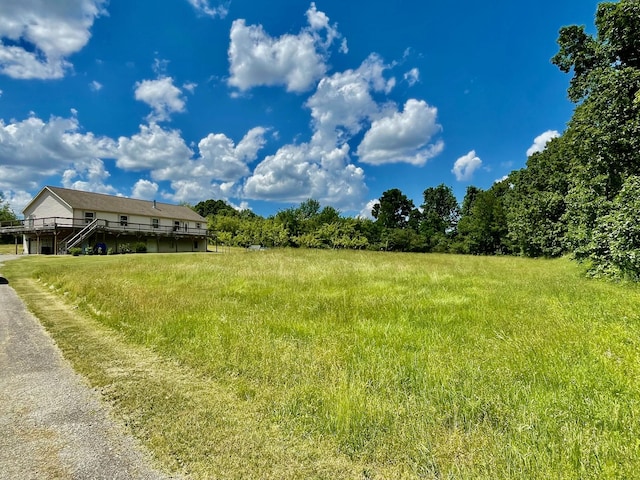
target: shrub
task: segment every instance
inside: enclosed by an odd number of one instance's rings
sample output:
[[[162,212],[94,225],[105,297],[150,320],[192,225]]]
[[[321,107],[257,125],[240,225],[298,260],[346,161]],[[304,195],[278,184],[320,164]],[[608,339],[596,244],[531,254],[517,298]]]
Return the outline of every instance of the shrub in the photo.
[[[69,249],[68,253],[74,256],[79,256],[82,252],[82,248],[78,247],[74,247]]]
[[[146,243],[142,242],[138,242],[134,245],[134,249],[136,253],[145,253],[147,252],[147,248]]]

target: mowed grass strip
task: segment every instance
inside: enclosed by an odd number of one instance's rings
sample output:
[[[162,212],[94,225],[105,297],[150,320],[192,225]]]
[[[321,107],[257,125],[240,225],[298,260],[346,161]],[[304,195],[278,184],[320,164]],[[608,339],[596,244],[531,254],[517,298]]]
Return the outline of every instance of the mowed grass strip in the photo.
[[[14,286],[31,300],[30,304],[79,370],[104,392],[135,431],[168,467],[202,478],[634,478],[640,470],[640,289],[635,285],[619,285],[584,279],[576,265],[566,260],[530,260],[518,258],[391,254],[343,251],[275,250],[216,254],[25,258],[2,267]],[[75,314],[49,315],[43,289],[76,309]]]

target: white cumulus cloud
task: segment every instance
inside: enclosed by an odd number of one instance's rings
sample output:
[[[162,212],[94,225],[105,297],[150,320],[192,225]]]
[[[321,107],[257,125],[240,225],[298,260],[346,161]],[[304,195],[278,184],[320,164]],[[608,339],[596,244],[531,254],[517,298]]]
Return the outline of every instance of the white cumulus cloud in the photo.
[[[261,25],[247,25],[244,19],[235,20],[231,26],[228,54],[230,65],[229,85],[245,91],[257,86],[271,86],[284,85],[288,91],[300,93],[309,90],[326,72],[326,51],[334,41],[341,37],[336,28],[330,25],[328,17],[312,3],[306,14],[309,26],[296,35],[286,34],[276,38],[269,35]],[[346,44],[343,43],[342,51],[346,50]],[[319,33],[325,32],[325,38]]]
[[[342,143],[362,130],[371,119],[378,116],[380,108],[372,96],[372,92],[383,92],[388,93],[392,87],[392,79],[386,79],[383,74],[387,67],[378,55],[372,55],[357,69],[336,73],[329,77],[323,78],[319,83],[315,93],[306,101],[306,106],[310,108],[313,121],[314,133],[314,143],[324,145],[331,150],[337,143]]]
[[[6,123],[0,119],[0,191],[32,191],[41,188],[43,182],[51,176],[60,175],[66,170],[75,168],[88,170],[84,166],[99,158],[113,158],[115,153],[115,142],[107,137],[98,137],[91,133],[80,133],[81,128],[75,114],[71,118],[51,117],[47,122],[34,116],[21,121],[13,121]]]
[[[62,176],[62,183],[65,188],[115,195],[119,193],[116,188],[106,183],[111,174],[106,170],[103,160],[95,158],[88,161],[76,162],[73,167],[65,171]]]
[[[457,159],[452,170],[458,182],[459,181],[470,181],[474,172],[481,167],[482,163],[481,159],[476,154],[474,149],[467,154]]]
[[[119,137],[116,154],[118,168],[129,171],[157,170],[188,161],[194,153],[186,144],[179,131],[175,130],[166,130],[156,124],[141,125],[139,133],[129,137]]]
[[[199,155],[188,147],[179,130],[166,129],[155,123],[140,126],[139,132],[129,137],[121,137],[116,140],[83,132],[75,113],[69,118],[51,117],[47,122],[34,116],[22,121],[6,123],[0,119],[0,188],[16,211],[20,211],[32,196],[56,176],[64,187],[117,195],[123,194],[109,183],[111,176],[106,159],[114,159],[118,170],[143,172],[152,179],[139,179],[130,191],[135,198],[153,199],[158,196],[174,202],[192,202],[208,198],[224,198],[237,197],[242,194],[240,180],[250,175],[250,164],[258,158],[258,152],[264,146],[267,129],[260,127],[250,129],[237,144],[223,134],[209,134],[198,143]],[[158,181],[170,181],[171,191],[160,193]]]
[[[8,1],[0,1],[0,68],[0,73],[18,79],[49,79],[62,78],[72,66],[67,58],[81,50],[88,42],[91,36],[90,30],[95,20],[102,12],[107,0],[58,0],[52,1],[32,0]]]
[[[428,105],[425,101],[410,99],[405,103],[404,112],[393,111],[385,116],[374,121],[359,146],[357,152],[361,162],[376,165],[403,162],[419,166],[423,165],[430,159],[441,153],[444,147],[442,140],[438,140],[434,143],[430,143],[435,134],[441,130],[441,126],[437,122],[437,109]]]
[[[338,208],[353,209],[361,200],[366,190],[363,170],[349,163],[347,144],[328,152],[308,144],[282,146],[274,155],[266,157],[255,169],[244,185],[243,194],[246,198],[292,202],[300,202],[308,198],[314,198],[321,202],[332,204]]]
[[[229,197],[236,196],[236,190],[233,183],[209,183],[206,179],[198,178],[194,178],[186,180],[179,180],[171,182],[172,192],[162,192],[163,198],[170,202],[177,203],[187,202],[192,204],[208,198],[212,198],[228,200]]]
[[[533,143],[526,153],[528,157],[537,152],[542,152],[546,148],[546,144],[551,140],[560,136],[559,132],[555,130],[548,130],[543,133],[535,138]]]
[[[155,199],[159,190],[159,186],[157,183],[144,179],[139,179],[135,184],[132,189],[132,197],[137,199],[150,200]]]
[[[11,210],[15,213],[18,218],[20,218],[22,212],[28,203],[33,199],[33,195],[27,191],[19,189],[18,190],[6,189],[2,191],[4,196],[4,200],[8,203]],[[0,167],[0,171],[3,169]]]
[[[179,131],[165,129],[156,124],[141,125],[140,133],[130,137],[121,137],[118,142],[117,157],[117,164],[121,169],[136,171],[149,171],[151,178],[155,181],[169,181],[174,192],[162,192],[163,198],[176,202],[201,200],[205,198],[227,198],[238,193],[237,181],[250,174],[249,164],[256,160],[258,152],[265,144],[266,129],[258,126],[252,129],[236,144],[224,134],[216,133],[209,134],[198,143],[199,156],[195,157],[194,152],[186,144]],[[134,188],[140,197],[149,193],[149,187],[157,184],[141,179]]]
[[[53,117],[47,122],[32,116],[27,120],[5,126],[0,133],[0,151],[4,151],[7,157],[0,157],[0,190],[10,193],[12,205],[17,213],[26,205],[25,198],[41,188],[45,181],[50,177],[60,176],[62,183],[65,187],[113,194],[117,193],[116,189],[105,183],[110,175],[100,157],[113,157],[115,144],[111,139],[96,137],[92,134],[81,134],[77,132],[79,126],[75,118],[66,119]],[[10,155],[10,152],[20,150],[20,155]]]
[[[368,201],[364,207],[357,216],[358,217],[356,218],[373,220],[374,218],[372,214],[373,207],[378,203],[379,203],[379,199],[373,199]]]
[[[180,89],[174,85],[172,77],[161,77],[155,80],[145,80],[136,83],[135,98],[149,105],[154,111],[149,115],[148,120],[152,122],[168,120],[171,114],[185,111],[185,102]]]
[[[237,145],[225,135],[220,133],[210,134],[199,142],[198,147],[201,156],[197,159],[183,164],[176,165],[169,169],[164,170],[155,174],[160,178],[174,180],[178,179],[199,178],[205,179],[209,182],[216,180],[224,182],[235,182],[250,173],[248,164],[256,159],[258,151],[264,146],[266,129],[259,126],[250,130]]]

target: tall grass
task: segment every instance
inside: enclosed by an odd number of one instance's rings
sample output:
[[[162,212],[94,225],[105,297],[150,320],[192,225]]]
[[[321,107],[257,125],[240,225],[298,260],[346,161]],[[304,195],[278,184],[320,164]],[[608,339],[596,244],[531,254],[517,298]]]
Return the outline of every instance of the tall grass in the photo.
[[[5,254],[22,254],[23,248],[21,243],[19,244],[17,248],[16,248],[15,244],[1,244],[0,242],[0,255]]]
[[[633,478],[640,469],[640,289],[636,286],[604,283],[583,278],[576,265],[567,261],[357,252],[277,250],[219,255],[165,255],[23,259],[3,269],[35,279],[138,349],[169,363],[160,387],[150,381],[129,382],[104,372],[93,381],[117,398],[137,398],[131,407],[137,429],[156,451],[197,476],[223,478],[559,478]],[[78,350],[79,335],[67,349],[91,376],[91,351]],[[64,344],[64,328],[54,335]],[[169,371],[181,379],[172,385]]]

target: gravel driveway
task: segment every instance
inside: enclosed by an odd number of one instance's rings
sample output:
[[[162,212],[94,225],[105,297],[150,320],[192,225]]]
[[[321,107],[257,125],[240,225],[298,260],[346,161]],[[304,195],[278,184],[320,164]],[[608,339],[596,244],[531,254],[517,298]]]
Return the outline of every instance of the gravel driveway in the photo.
[[[0,479],[157,479],[175,478],[162,474],[151,466],[149,457],[135,440],[111,419],[108,405],[102,403],[98,394],[89,388],[64,359],[53,341],[34,316],[29,313],[10,285],[11,278],[3,282],[2,262],[19,258],[11,255],[0,255]]]

